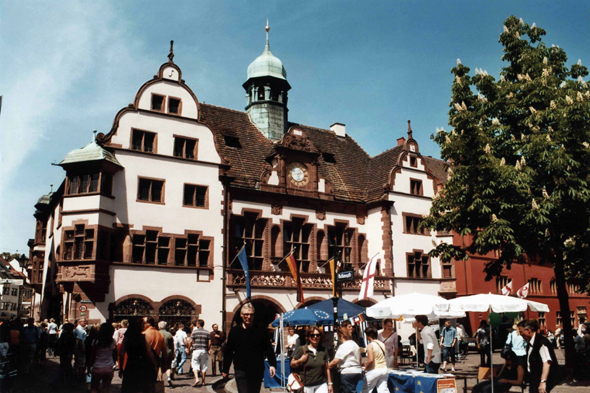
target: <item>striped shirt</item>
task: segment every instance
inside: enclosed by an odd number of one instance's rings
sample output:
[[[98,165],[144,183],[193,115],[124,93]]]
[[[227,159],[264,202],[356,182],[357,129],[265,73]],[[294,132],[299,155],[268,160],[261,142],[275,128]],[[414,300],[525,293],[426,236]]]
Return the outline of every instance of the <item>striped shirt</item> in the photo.
[[[195,350],[201,349],[202,350],[208,350],[210,338],[210,333],[206,330],[202,328],[196,328],[192,331],[191,338],[193,341],[192,349]]]

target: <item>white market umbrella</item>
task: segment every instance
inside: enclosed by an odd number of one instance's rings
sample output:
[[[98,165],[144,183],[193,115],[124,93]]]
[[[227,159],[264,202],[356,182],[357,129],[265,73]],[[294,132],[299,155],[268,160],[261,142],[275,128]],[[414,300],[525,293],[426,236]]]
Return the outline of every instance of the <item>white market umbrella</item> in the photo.
[[[429,319],[448,318],[453,318],[466,316],[462,310],[451,311],[450,301],[439,296],[417,293],[410,293],[412,294],[400,295],[386,299],[366,309],[366,315],[373,318],[382,319],[388,318],[397,319],[401,317],[408,319],[415,317],[417,315],[426,315]]]
[[[402,317],[408,322],[413,320],[416,315],[426,315],[430,320],[444,318],[457,318],[466,316],[463,311],[452,311],[448,300],[438,296],[419,293],[410,293],[412,294],[401,295],[386,299],[366,309],[366,315],[373,318],[382,319],[388,318],[397,319]],[[418,335],[416,331],[416,359],[418,368]]]
[[[497,313],[512,312],[523,312],[529,309],[538,312],[549,312],[549,307],[545,304],[524,299],[507,296],[488,293],[489,294],[480,294],[456,298],[449,301],[451,311],[476,312],[485,312],[492,311]],[[493,379],[494,379],[493,370],[493,356],[492,330],[490,326],[490,343],[491,383],[492,393],[494,392]]]

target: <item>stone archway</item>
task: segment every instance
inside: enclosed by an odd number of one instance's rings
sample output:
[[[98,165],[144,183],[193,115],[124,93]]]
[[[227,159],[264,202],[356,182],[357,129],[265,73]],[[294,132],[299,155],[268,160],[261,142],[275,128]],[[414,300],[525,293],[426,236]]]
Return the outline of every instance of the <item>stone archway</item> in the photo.
[[[188,327],[191,322],[199,317],[200,311],[200,307],[195,307],[194,303],[181,298],[172,297],[172,298],[165,298],[158,310],[159,317],[159,321],[163,321],[167,322],[169,327],[173,326],[178,323],[181,323]]]
[[[250,302],[255,307],[255,323],[266,326],[272,322],[275,318],[276,314],[285,312],[286,311],[281,304],[274,299],[267,296],[260,295],[256,296],[253,296]],[[234,324],[241,323],[240,310],[243,305],[249,301],[245,300],[239,303],[239,305],[234,308],[232,321],[230,326],[234,326]]]

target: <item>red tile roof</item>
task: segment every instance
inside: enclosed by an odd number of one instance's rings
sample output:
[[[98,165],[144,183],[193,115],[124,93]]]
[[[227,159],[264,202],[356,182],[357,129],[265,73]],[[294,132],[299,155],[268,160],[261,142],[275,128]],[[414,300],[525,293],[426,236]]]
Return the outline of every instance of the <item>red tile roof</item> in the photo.
[[[333,131],[298,124],[290,122],[289,126],[296,126],[306,134],[320,152],[333,154],[336,163],[325,162],[321,154],[318,159],[320,176],[330,182],[336,199],[353,202],[363,203],[379,200],[384,194],[384,186],[388,181],[390,172],[397,162],[403,150],[402,146],[395,147],[372,158],[348,135],[339,138]],[[227,174],[235,179],[231,185],[248,188],[255,188],[265,170],[270,170],[272,166],[265,160],[273,150],[274,143],[265,137],[250,120],[247,113],[201,103],[200,120],[212,129],[219,152],[231,167]],[[444,169],[445,162],[423,156],[430,172],[442,182],[447,179]],[[224,136],[239,138],[241,148],[227,147]]]

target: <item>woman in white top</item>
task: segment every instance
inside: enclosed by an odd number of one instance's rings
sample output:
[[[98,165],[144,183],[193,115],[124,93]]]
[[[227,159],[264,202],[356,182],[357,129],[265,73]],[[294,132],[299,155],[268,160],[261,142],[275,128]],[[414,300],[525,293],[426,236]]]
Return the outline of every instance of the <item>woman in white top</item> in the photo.
[[[340,393],[356,393],[356,387],[362,378],[361,359],[359,346],[351,339],[353,328],[350,321],[346,320],[341,323],[338,329],[338,333],[341,343],[337,350],[335,357],[329,364],[329,368],[339,367],[340,373],[340,380],[341,386]]]
[[[369,342],[367,349],[367,360],[365,364],[365,372],[363,388],[363,393],[367,393],[372,392],[375,387],[378,393],[388,393],[387,381],[388,379],[388,368],[386,362],[386,350],[385,345],[377,339],[377,330],[373,327],[366,329],[365,334]]]
[[[289,327],[288,329],[287,344],[287,352],[289,357],[292,357],[294,352],[300,345],[299,335],[295,333],[295,328],[293,327]]]
[[[398,353],[399,349],[398,342],[398,337],[397,333],[393,330],[393,319],[384,319],[382,323],[383,329],[378,335],[377,339],[382,342],[385,346],[386,352],[386,363],[388,368],[398,368]]]

